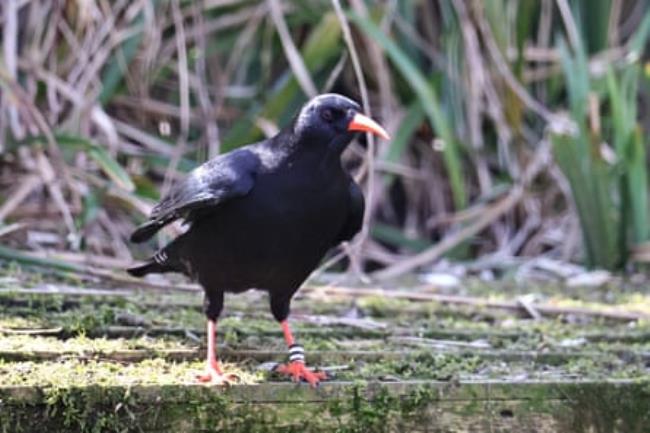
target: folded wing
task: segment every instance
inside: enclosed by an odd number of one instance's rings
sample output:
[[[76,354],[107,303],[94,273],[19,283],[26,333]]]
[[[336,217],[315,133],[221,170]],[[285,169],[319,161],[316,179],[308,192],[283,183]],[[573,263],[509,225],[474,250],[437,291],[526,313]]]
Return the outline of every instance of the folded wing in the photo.
[[[259,157],[250,150],[243,148],[238,150],[219,156],[207,162],[190,172],[185,179],[175,185],[163,199],[153,208],[149,220],[135,230],[131,236],[131,241],[138,243],[148,240],[163,227],[177,219],[192,220],[202,212],[216,207],[232,198],[244,196],[253,188],[260,163]]]

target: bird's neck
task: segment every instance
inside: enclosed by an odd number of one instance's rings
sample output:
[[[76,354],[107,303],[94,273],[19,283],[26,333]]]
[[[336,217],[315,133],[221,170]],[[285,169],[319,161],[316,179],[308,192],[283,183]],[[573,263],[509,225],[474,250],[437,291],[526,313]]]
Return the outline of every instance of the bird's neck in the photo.
[[[270,151],[281,159],[284,164],[290,165],[301,164],[312,167],[315,169],[333,169],[341,167],[341,157],[343,149],[331,146],[326,143],[320,143],[284,131],[280,133],[267,142]]]
[[[287,161],[292,164],[300,164],[313,170],[323,171],[332,174],[342,169],[341,156],[341,152],[326,145],[315,145],[311,142],[308,146],[296,146],[292,153],[288,156]]]

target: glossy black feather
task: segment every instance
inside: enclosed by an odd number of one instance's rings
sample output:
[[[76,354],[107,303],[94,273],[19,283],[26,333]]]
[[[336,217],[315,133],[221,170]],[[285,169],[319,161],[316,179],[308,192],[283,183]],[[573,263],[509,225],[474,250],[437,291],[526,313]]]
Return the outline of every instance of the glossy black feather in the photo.
[[[245,195],[253,186],[255,177],[260,164],[258,156],[250,149],[254,146],[249,146],[217,157],[207,162],[190,172],[184,180],[175,185],[159,204],[154,207],[148,221],[134,231],[131,237],[131,241],[137,243],[146,241],[165,225],[177,219],[182,218],[189,222],[196,214],[216,206],[234,197]]]
[[[205,164],[173,189],[153,211],[149,225],[162,225],[181,217],[190,223],[189,229],[160,251],[145,264],[131,269],[132,273],[140,276],[150,272],[182,272],[198,280],[206,292],[205,312],[209,318],[216,319],[221,310],[224,291],[238,292],[253,288],[270,292],[271,309],[277,320],[287,318],[291,297],[318,264],[328,250],[342,241],[351,239],[361,228],[365,201],[360,189],[342,167],[340,155],[355,134],[347,131],[347,126],[359,107],[351,100],[335,95],[326,95],[315,99],[305,106],[291,124],[274,137],[219,157]],[[150,228],[145,224],[139,231],[148,235],[159,227]]]
[[[349,187],[349,206],[346,220],[337,239],[337,243],[351,240],[362,228],[365,209],[365,200],[361,188],[350,178]]]

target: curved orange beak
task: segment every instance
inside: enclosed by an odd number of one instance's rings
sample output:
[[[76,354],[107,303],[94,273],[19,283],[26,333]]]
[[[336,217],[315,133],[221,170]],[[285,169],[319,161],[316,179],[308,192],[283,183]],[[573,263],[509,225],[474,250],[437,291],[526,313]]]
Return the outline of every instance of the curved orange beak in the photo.
[[[380,125],[370,118],[357,112],[348,126],[348,131],[354,131],[369,132],[379,136],[387,140],[391,139],[389,135]]]

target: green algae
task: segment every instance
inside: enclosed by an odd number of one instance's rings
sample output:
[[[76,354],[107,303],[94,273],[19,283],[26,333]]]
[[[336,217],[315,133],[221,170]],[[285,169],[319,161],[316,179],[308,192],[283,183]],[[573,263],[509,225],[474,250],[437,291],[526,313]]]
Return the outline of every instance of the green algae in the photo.
[[[60,361],[48,361],[0,362],[0,383],[4,386],[27,386],[62,387],[99,385],[106,386],[124,386],[152,384],[161,385],[191,385],[197,383],[196,375],[202,372],[204,367],[204,361],[176,362],[171,362],[158,358],[132,363],[125,363],[97,360],[69,359]],[[237,375],[243,383],[249,384],[259,382],[263,377],[263,373],[250,371],[234,364],[224,363],[224,369]]]
[[[24,432],[39,431],[46,425],[49,432],[72,432],[89,433],[112,432],[175,431],[199,431],[200,423],[205,419],[208,411],[217,419],[228,415],[223,397],[216,394],[210,401],[195,402],[190,400],[183,404],[173,404],[165,403],[165,396],[161,395],[158,401],[143,401],[128,388],[114,388],[104,386],[53,388],[43,389],[42,410],[26,405],[14,407],[9,416],[0,419],[0,432]]]
[[[395,377],[404,380],[412,379],[451,380],[474,373],[481,367],[484,361],[477,357],[452,354],[438,353],[430,351],[421,351],[405,355],[401,359],[368,363],[360,369],[360,377]]]
[[[641,377],[649,371],[641,355],[650,349],[650,328],[642,323],[633,330],[639,336],[636,341],[622,343],[616,340],[630,334],[629,325],[594,324],[580,325],[565,323],[559,319],[536,321],[512,317],[492,323],[459,318],[437,317],[434,309],[423,315],[404,314],[381,319],[386,326],[385,330],[375,331],[338,326],[324,326],[293,320],[295,335],[308,352],[323,351],[335,353],[348,350],[405,351],[404,359],[383,359],[379,356],[370,362],[355,362],[336,374],[338,378],[348,380],[390,377],[402,380],[415,377],[433,379],[512,376],[511,371],[517,371],[522,377],[543,377],[550,373],[555,377],[626,378]],[[24,310],[0,304],[6,328],[20,328],[34,324],[36,328],[64,328],[60,336],[6,335],[0,340],[0,351],[33,353],[39,351],[58,352],[100,360],[104,354],[132,349],[150,351],[153,358],[156,351],[173,350],[193,351],[198,361],[203,335],[204,320],[199,308],[183,297],[183,307],[171,308],[166,301],[159,305],[120,298],[75,297],[73,303],[68,296],[21,295],[11,298],[13,303],[26,299],[36,310]],[[231,350],[253,349],[285,351],[280,328],[266,311],[266,305],[255,295],[259,312],[248,310],[227,315],[219,323],[219,343],[227,345]],[[492,350],[557,351],[558,355],[552,366],[548,364],[552,357],[546,356],[546,362],[489,361],[490,357],[482,358],[481,351],[474,351],[479,363],[466,361],[474,358],[435,348],[414,345],[406,346],[398,339],[391,339],[392,332],[427,338],[472,342],[476,340],[487,342]],[[124,313],[141,318],[151,324],[188,332],[198,337],[190,340],[181,332],[147,335],[148,326],[142,327],[143,335],[126,338],[102,338],[102,332],[112,326],[123,325],[119,319]],[[578,359],[562,356],[576,351],[595,352],[602,354],[598,359]],[[404,301],[370,299],[379,307],[395,304],[406,308]],[[580,341],[582,335],[595,335],[600,332],[601,336],[596,342]],[[242,307],[248,294],[235,298]],[[562,345],[577,341],[575,348]],[[341,312],[347,310],[350,305],[339,306]],[[257,362],[247,364],[254,369]],[[179,321],[182,316],[192,318]],[[332,310],[336,303],[330,302]]]
[[[561,420],[561,432],[622,431],[641,431],[638,426],[647,421],[642,408],[649,405],[648,388],[637,388],[569,389],[560,396],[541,386],[510,405],[498,398],[486,403],[482,399],[445,402],[439,391],[426,388],[403,394],[388,392],[376,380],[399,382],[413,379],[447,381],[451,390],[462,381],[494,379],[513,382],[534,379],[574,380],[637,379],[648,376],[649,370],[644,353],[650,349],[650,325],[639,321],[633,329],[627,324],[591,319],[572,324],[561,318],[535,321],[504,312],[486,314],[483,310],[450,307],[434,303],[420,303],[383,298],[364,298],[352,303],[333,299],[315,303],[305,297],[296,299],[292,308],[297,314],[293,326],[296,336],[308,351],[322,350],[333,354],[350,350],[371,350],[380,354],[370,361],[344,357],[345,365],[335,365],[335,380],[360,381],[341,395],[328,395],[320,400],[302,400],[303,391],[298,387],[277,397],[277,404],[232,400],[230,392],[195,386],[195,376],[203,367],[201,351],[204,323],[199,294],[165,295],[138,294],[132,297],[53,296],[0,293],[0,328],[63,328],[58,336],[4,335],[0,339],[0,351],[30,352],[49,351],[67,354],[58,360],[0,362],[0,385],[38,389],[44,396],[37,405],[0,400],[0,431],[15,431],[16,427],[52,426],[51,431],[276,431],[312,431],[369,432],[402,431],[452,412],[468,416],[493,416],[497,420],[545,414]],[[284,351],[282,333],[268,311],[267,297],[249,293],[227,298],[228,307],[219,323],[219,343],[234,351],[255,349]],[[378,331],[348,326],[314,324],[300,321],[300,313],[342,316],[354,306],[368,319],[386,326]],[[461,342],[487,341],[491,349],[460,353],[436,347],[407,345],[395,337],[403,336]],[[258,371],[260,359],[225,365],[229,371],[235,371],[246,384],[265,383],[279,377]],[[125,314],[143,320],[142,336],[123,338],[102,337],[102,333],[113,326],[124,326]],[[555,361],[545,358],[526,360],[498,359],[488,354],[497,349],[508,351],[561,351]],[[150,351],[153,359],[129,363],[102,357],[109,353],[132,349]],[[648,302],[646,294],[623,292],[613,297],[616,307]],[[197,360],[174,362],[155,354],[167,350],[192,350]],[[557,303],[598,307],[598,298],[573,299],[571,292],[554,298]],[[186,330],[199,340],[177,333],[145,334],[155,326]],[[157,397],[143,396],[140,387],[153,387],[161,393]],[[599,356],[562,357],[583,351]],[[504,298],[517,290],[509,288],[494,298]],[[567,408],[562,418],[557,415],[557,405]],[[383,352],[404,354],[382,358]],[[615,421],[600,419],[601,411]],[[483,287],[469,293],[489,293]],[[581,425],[574,417],[577,413],[584,419]]]
[[[195,345],[184,344],[177,339],[157,338],[152,338],[144,336],[133,338],[90,338],[83,335],[78,335],[72,338],[64,339],[53,337],[26,335],[7,335],[0,339],[0,351],[23,351],[27,352],[42,351],[75,352],[79,353],[96,352],[113,352],[123,350],[168,350],[172,349],[183,350],[195,349]]]
[[[423,410],[439,397],[438,392],[426,386],[420,386],[412,393],[405,395],[396,395],[390,392],[385,388],[380,388],[371,399],[364,396],[366,384],[358,383],[350,389],[344,398],[334,399],[327,404],[328,413],[336,420],[336,433],[362,433],[366,432],[381,433],[395,431],[406,431],[408,425],[425,423]]]
[[[405,395],[395,394],[380,385],[375,388],[372,396],[368,396],[364,383],[358,383],[325,403],[316,405],[308,400],[301,401],[304,392],[296,389],[278,397],[294,396],[292,405],[274,405],[245,402],[231,397],[228,390],[197,387],[184,389],[159,387],[155,397],[136,387],[119,388],[100,386],[44,389],[41,399],[44,409],[31,417],[27,416],[35,408],[13,402],[11,416],[0,419],[0,431],[30,431],[46,423],[50,432],[74,431],[91,433],[98,432],[167,431],[184,432],[217,431],[262,433],[279,431],[300,432],[336,431],[341,433],[394,431],[397,427],[419,422],[421,410],[438,398],[438,392],[423,386]]]
[[[567,432],[584,433],[607,433],[611,432],[632,433],[644,433],[650,431],[650,383],[647,379],[638,382],[633,386],[625,386],[609,383],[601,383],[586,387],[576,386],[566,392],[566,396],[568,401],[566,413],[561,418],[561,425]]]
[[[158,431],[191,432],[218,431],[237,432],[306,432],[383,433],[403,431],[513,431],[508,426],[527,426],[523,431],[538,432],[552,431],[560,433],[631,433],[647,431],[650,390],[647,382],[616,384],[581,383],[556,385],[552,384],[497,384],[487,389],[474,385],[414,385],[404,392],[377,382],[359,382],[346,386],[337,394],[327,394],[326,400],[316,398],[315,392],[303,387],[279,388],[273,402],[247,397],[257,392],[254,388],[241,392],[236,389],[160,386],[155,388],[96,386],[43,389],[37,402],[8,401],[0,388],[0,408],[10,408],[9,416],[0,418],[0,431],[33,431],[46,424],[51,432],[141,432]]]

